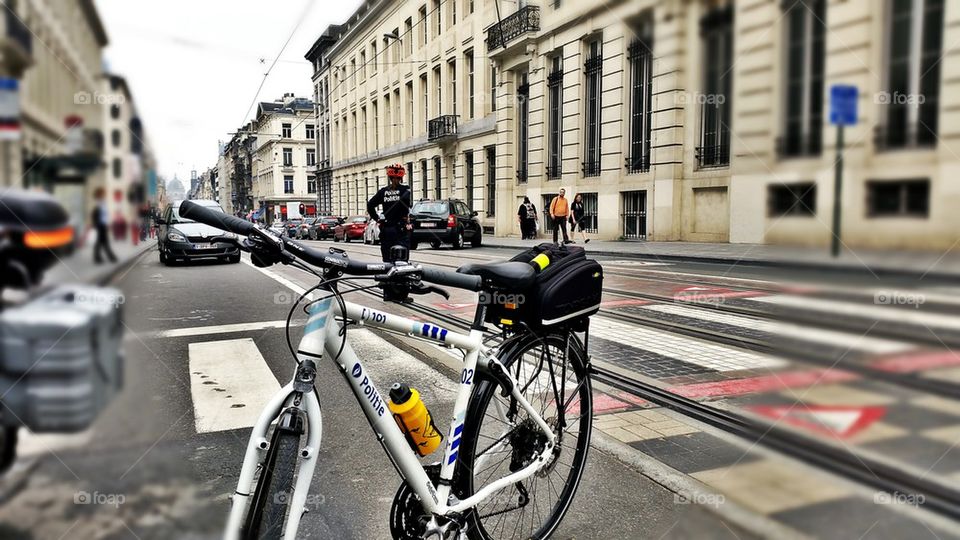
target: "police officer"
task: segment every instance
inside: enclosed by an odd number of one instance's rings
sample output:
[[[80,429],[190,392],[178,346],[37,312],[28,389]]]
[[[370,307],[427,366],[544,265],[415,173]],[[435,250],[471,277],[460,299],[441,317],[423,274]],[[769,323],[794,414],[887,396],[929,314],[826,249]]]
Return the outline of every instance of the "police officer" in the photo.
[[[408,249],[410,245],[410,232],[412,228],[409,219],[412,195],[409,187],[401,184],[405,171],[404,166],[400,164],[395,164],[386,167],[388,185],[378,191],[367,203],[367,210],[372,220],[378,221],[382,256],[383,261],[390,262],[390,250],[392,246],[401,245]],[[377,208],[379,204],[383,206],[383,218],[378,217]]]

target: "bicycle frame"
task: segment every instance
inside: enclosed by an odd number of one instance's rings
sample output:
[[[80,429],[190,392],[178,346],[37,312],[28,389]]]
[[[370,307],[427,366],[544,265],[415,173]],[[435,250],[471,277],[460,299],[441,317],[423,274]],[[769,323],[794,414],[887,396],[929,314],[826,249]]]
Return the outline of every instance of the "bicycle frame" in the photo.
[[[431,323],[423,323],[346,301],[346,319],[356,321],[359,325],[401,332],[422,340],[459,348],[465,352],[464,364],[444,449],[439,480],[435,486],[391,414],[385,400],[348,342],[344,346],[337,363],[382,445],[400,474],[418,496],[427,513],[442,516],[470,509],[504,487],[528,478],[546,464],[556,439],[552,429],[522,395],[515,380],[505,369],[501,369],[511,381],[512,395],[546,435],[546,446],[528,466],[492,482],[467,499],[459,500],[450,494],[464,423],[477,369],[486,370],[491,364],[500,363],[482,343],[482,330],[475,328],[468,334],[458,333]],[[289,504],[289,511],[283,538],[293,540],[296,536],[312,479],[321,438],[321,412],[316,393],[311,391],[300,394],[294,390],[297,374],[293,380],[280,390],[266,406],[252,429],[228,521],[225,539],[238,539],[254,488],[253,482],[261,455],[269,446],[268,432],[271,424],[291,403],[306,415],[307,441],[300,453],[300,468]],[[339,303],[328,296],[309,305],[309,316],[297,351],[298,361],[319,360],[325,354],[335,359],[342,340],[338,318],[344,316]],[[291,400],[297,394],[301,399]]]

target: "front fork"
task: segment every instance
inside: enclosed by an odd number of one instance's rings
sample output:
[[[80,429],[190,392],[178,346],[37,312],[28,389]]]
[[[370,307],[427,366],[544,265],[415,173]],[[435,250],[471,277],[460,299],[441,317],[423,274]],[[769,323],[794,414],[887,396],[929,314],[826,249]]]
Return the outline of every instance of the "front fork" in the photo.
[[[306,416],[307,442],[300,452],[300,466],[290,504],[284,535],[284,539],[294,539],[303,513],[316,462],[316,454],[320,447],[322,426],[321,410],[314,387],[316,366],[312,359],[304,359],[298,366],[293,379],[274,396],[264,409],[253,428],[248,443],[236,490],[232,497],[232,503],[224,538],[228,540],[239,540],[248,508],[253,495],[251,491],[254,487],[254,477],[264,452],[269,451],[270,443],[267,435],[271,425],[288,405]],[[253,534],[253,530],[246,533]]]

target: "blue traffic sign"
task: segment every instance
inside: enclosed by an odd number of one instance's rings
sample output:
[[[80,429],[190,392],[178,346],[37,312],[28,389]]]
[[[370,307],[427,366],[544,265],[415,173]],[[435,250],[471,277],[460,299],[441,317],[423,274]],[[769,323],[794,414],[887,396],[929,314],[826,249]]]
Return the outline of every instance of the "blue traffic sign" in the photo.
[[[859,92],[857,87],[852,85],[838,85],[831,86],[830,97],[830,123],[836,125],[853,125],[857,123],[857,105]]]

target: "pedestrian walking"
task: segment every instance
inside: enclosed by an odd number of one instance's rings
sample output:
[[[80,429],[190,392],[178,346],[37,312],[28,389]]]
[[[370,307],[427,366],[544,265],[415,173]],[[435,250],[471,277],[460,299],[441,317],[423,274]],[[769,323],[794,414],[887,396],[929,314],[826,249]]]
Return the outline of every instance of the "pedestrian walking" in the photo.
[[[409,219],[412,195],[408,186],[401,184],[405,171],[404,165],[396,164],[386,167],[388,184],[379,190],[367,203],[367,211],[371,220],[378,222],[380,230],[381,255],[384,262],[390,262],[390,251],[392,246],[401,245],[409,249],[410,243],[410,236],[412,228]],[[382,204],[384,216],[381,220],[376,208]]]
[[[116,262],[117,259],[110,246],[109,234],[110,222],[105,197],[105,192],[104,188],[97,188],[94,192],[94,197],[96,202],[91,217],[92,226],[94,227],[96,236],[94,248],[94,260],[95,264],[99,264],[103,262],[103,253],[110,262]]]
[[[558,234],[562,229],[563,243],[566,244],[572,243],[569,239],[566,226],[570,213],[568,200],[565,197],[565,189],[561,188],[558,195],[551,201],[549,209],[551,217],[553,221],[553,242],[558,243]]]
[[[537,220],[538,222],[537,210],[534,204],[530,201],[529,197],[525,196],[523,202],[519,207],[517,213],[520,226],[522,239],[535,239],[537,236]]]
[[[578,228],[584,243],[587,243],[591,240],[585,236],[585,224],[584,220],[585,212],[582,195],[578,193],[571,204],[571,214],[570,218],[571,226],[571,236],[575,239]]]

